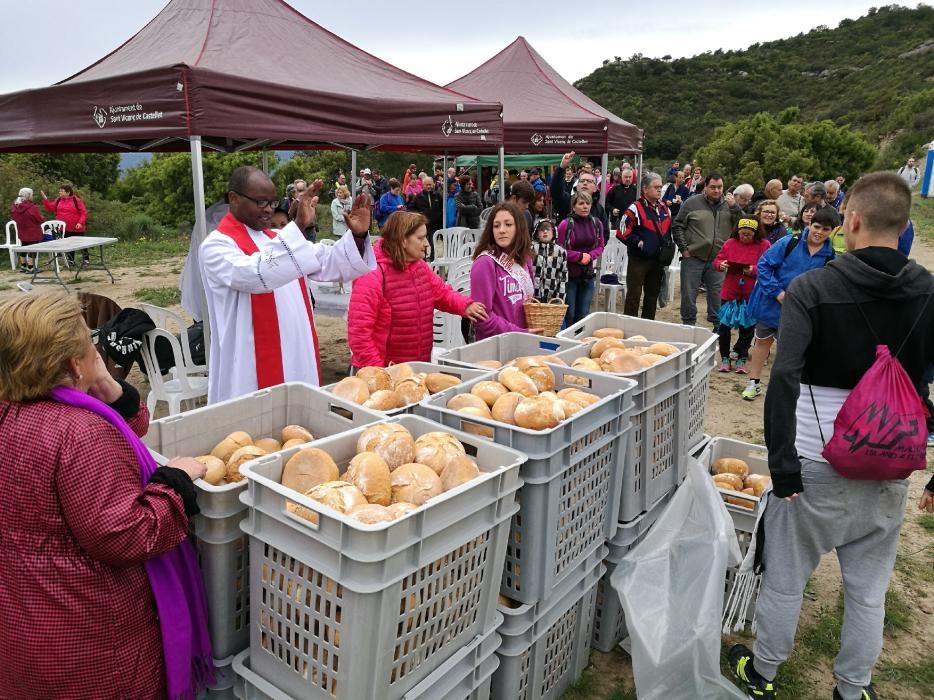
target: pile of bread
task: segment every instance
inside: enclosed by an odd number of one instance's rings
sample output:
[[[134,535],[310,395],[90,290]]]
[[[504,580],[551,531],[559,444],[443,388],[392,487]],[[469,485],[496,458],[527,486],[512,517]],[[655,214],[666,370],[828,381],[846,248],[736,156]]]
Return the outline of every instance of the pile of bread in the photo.
[[[729,494],[729,492],[736,492],[759,498],[768,487],[770,483],[770,477],[762,474],[750,473],[748,465],[744,460],[736,458],[721,458],[714,461],[711,467],[711,475],[718,490],[728,492],[723,495],[727,503],[750,509],[754,509],[756,501],[746,498],[742,498]]]
[[[355,454],[342,474],[333,458],[324,450],[312,447],[299,450],[284,465],[281,478],[282,485],[363,523],[371,524],[395,520],[426,504],[429,500],[478,477],[481,473],[475,461],[467,455],[463,444],[448,432],[428,432],[416,438],[402,425],[395,423],[379,423],[365,429],[358,439]],[[316,524],[317,514],[295,503],[288,503],[287,510]]]
[[[344,399],[365,407],[380,411],[389,411],[402,408],[421,401],[429,396],[461,383],[462,379],[454,375],[442,373],[416,373],[407,362],[383,368],[379,367],[363,367],[353,376],[341,380],[330,388],[331,392]]]
[[[638,372],[657,363],[679,352],[678,348],[668,343],[658,342],[648,345],[627,345],[623,342],[624,330],[617,328],[603,328],[595,331],[592,336],[586,337],[583,341],[593,343],[590,349],[590,357],[581,357],[572,362],[571,367],[593,372],[624,373]],[[636,335],[626,340],[648,342],[644,336]]]
[[[512,365],[501,370],[495,380],[483,380],[473,385],[469,392],[458,393],[447,401],[446,407],[468,416],[486,419],[534,430],[547,430],[555,427],[574,414],[599,401],[599,396],[575,387],[565,388],[555,392],[556,378],[549,364],[562,364],[553,357],[533,356],[517,358]],[[464,425],[465,430],[489,437],[493,437],[493,429],[475,425]]]
[[[239,468],[244,463],[262,456],[310,442],[314,439],[312,433],[300,425],[288,425],[282,429],[278,438],[268,437],[259,439],[254,442],[250,434],[244,431],[233,432],[220,441],[209,454],[195,457],[207,467],[204,481],[212,485],[228,484],[241,481],[244,477],[240,473]]]

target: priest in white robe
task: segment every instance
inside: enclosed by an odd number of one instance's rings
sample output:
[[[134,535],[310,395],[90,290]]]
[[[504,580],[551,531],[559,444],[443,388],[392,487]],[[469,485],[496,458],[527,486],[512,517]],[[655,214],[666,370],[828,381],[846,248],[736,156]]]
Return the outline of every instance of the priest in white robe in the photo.
[[[209,359],[209,404],[289,381],[300,381],[319,386],[321,374],[317,338],[306,278],[319,282],[347,282],[375,268],[376,259],[369,241],[370,207],[365,194],[360,196],[345,219],[349,229],[333,247],[307,242],[302,231],[314,221],[320,180],[306,190],[300,202],[295,220],[277,232],[270,229],[271,215],[279,200],[272,180],[258,169],[245,165],[231,174],[228,197],[231,209],[202,243],[198,256],[206,294],[212,342]]]

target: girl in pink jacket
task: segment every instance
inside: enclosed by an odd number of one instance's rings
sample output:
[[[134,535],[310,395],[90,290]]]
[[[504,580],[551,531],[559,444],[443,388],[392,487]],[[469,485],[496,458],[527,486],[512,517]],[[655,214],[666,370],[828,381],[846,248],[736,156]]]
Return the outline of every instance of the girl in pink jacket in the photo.
[[[486,311],[483,305],[457,293],[450,285],[445,284],[424,260],[429,247],[426,218],[420,214],[395,211],[387,220],[375,249],[377,268],[354,280],[348,311],[348,338],[352,367],[380,366],[411,361],[430,362],[433,343],[433,313],[435,309],[478,321],[486,320]]]

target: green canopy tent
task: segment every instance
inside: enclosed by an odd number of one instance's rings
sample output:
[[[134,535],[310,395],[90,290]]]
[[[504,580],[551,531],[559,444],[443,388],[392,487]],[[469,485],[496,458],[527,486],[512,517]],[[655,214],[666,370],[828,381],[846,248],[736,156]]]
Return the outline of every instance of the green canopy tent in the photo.
[[[520,155],[506,155],[504,160],[506,169],[515,168],[523,169],[535,167],[559,166],[563,154],[522,154]],[[486,155],[482,156],[470,155],[457,157],[454,163],[455,167],[465,167],[469,168],[480,167],[499,167],[499,157],[495,155]]]

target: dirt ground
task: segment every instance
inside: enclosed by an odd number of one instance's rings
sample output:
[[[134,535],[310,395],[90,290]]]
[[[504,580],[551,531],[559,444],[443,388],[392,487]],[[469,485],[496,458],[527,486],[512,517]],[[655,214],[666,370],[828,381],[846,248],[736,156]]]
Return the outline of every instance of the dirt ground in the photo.
[[[907,510],[899,548],[899,558],[890,592],[894,590],[893,609],[897,602],[900,622],[887,632],[880,665],[896,669],[882,678],[877,674],[875,685],[883,698],[905,700],[930,698],[931,656],[934,641],[934,532],[919,525],[917,501],[934,465],[934,458],[930,459],[928,472],[916,472],[911,481]],[[739,397],[746,378],[733,374],[712,373],[705,422],[706,433],[757,443],[763,443],[763,399],[748,403]],[[133,293],[144,287],[177,287],[183,258],[169,258],[142,267],[114,269],[115,283],[111,285],[103,273],[91,272],[77,284],[69,284],[69,289],[91,291],[109,296],[124,307],[139,305]],[[823,559],[809,586],[799,623],[797,648],[802,646],[802,640],[824,633],[837,612],[841,580],[835,554]],[[598,699],[632,697],[625,691],[632,686],[629,658],[619,650],[609,654],[593,652],[591,682],[572,695]],[[794,663],[795,693],[780,693],[780,697],[806,700],[832,697],[832,653],[810,654]],[[316,318],[325,382],[333,381],[344,375],[349,361],[344,318],[320,315]],[[916,239],[912,256],[934,272],[934,247]],[[24,277],[8,270],[0,273],[0,298],[19,293],[13,285]],[[659,320],[679,322],[676,291],[675,304],[659,311]],[[147,390],[142,375],[136,370],[130,377],[143,391]],[[705,318],[704,299],[698,299],[699,318]],[[833,649],[833,630],[829,628],[830,645]],[[598,298],[596,308],[603,308],[604,300]],[[768,384],[768,365],[762,381]],[[180,306],[172,309],[182,314]]]

